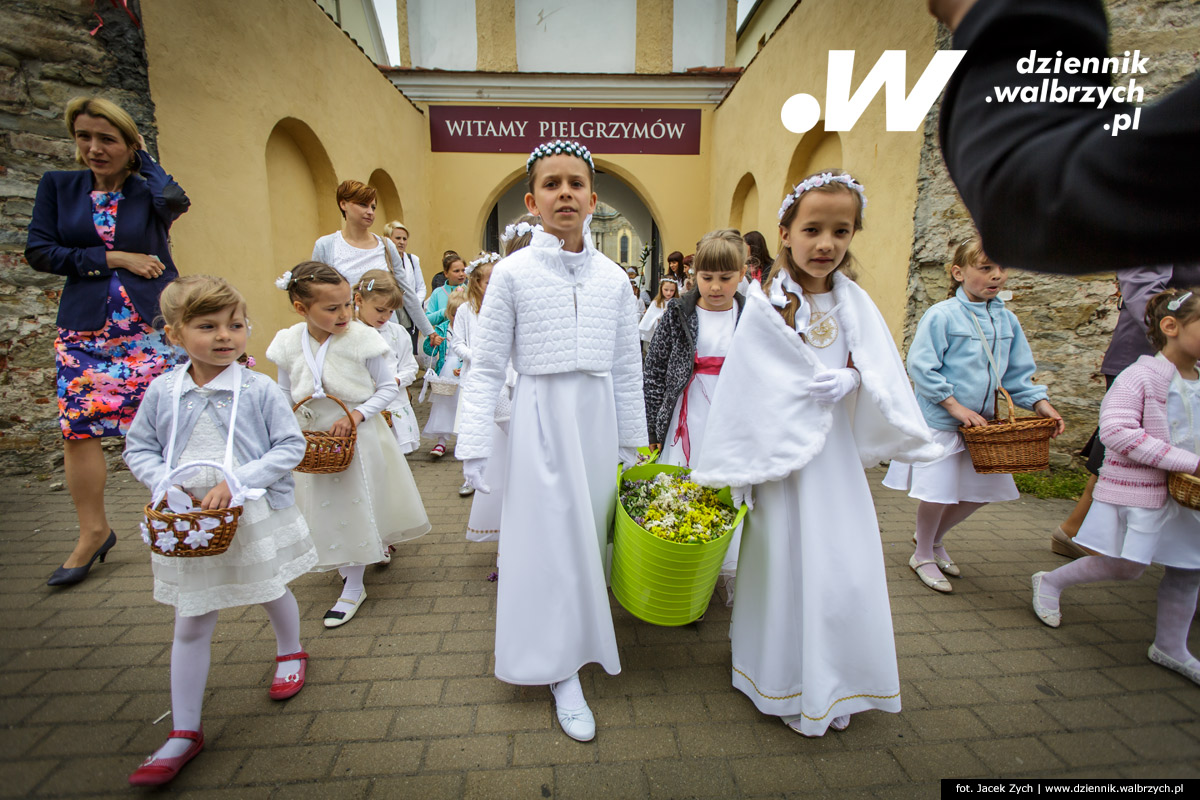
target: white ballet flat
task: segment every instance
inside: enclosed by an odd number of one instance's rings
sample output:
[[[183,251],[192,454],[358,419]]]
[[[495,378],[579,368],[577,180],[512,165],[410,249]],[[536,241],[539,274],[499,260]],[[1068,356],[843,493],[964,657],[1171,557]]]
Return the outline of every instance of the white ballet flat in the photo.
[[[1033,594],[1032,601],[1033,609],[1038,618],[1049,627],[1056,628],[1061,625],[1061,611],[1049,608],[1042,604],[1041,599],[1042,594],[1040,590],[1043,577],[1048,573],[1045,571],[1040,571],[1032,575],[1032,586]]]
[[[1189,662],[1185,663],[1177,660],[1159,650],[1153,643],[1148,650],[1148,658],[1155,663],[1177,672],[1188,678],[1195,683],[1200,684],[1200,661],[1193,659]]]
[[[331,608],[324,616],[323,623],[326,628],[331,628],[338,627],[347,623],[353,618],[363,602],[366,598],[367,594],[365,588],[358,600],[353,603],[349,611],[345,612],[335,611]],[[348,599],[339,598],[338,602],[351,603]]]
[[[556,704],[556,711],[558,719],[563,730],[569,737],[577,741],[586,742],[593,740],[595,736],[596,728],[593,714],[589,706],[585,703],[581,708],[570,710],[565,710]]]
[[[944,577],[938,578],[934,578],[927,575],[919,568],[928,564],[937,564],[935,559],[918,560],[915,554],[910,558],[909,565],[923,583],[930,588],[941,593],[949,593],[953,591],[951,584]]]
[[[946,575],[953,577],[961,577],[961,571],[956,563],[949,559],[943,559],[939,557],[934,553],[934,561],[942,572]],[[912,543],[916,546],[917,540],[915,533],[912,538]]]

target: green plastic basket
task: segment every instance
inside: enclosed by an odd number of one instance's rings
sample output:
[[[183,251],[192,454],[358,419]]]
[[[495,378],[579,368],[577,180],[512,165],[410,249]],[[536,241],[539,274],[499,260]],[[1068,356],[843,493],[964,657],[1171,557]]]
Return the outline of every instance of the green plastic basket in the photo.
[[[733,536],[728,533],[710,542],[690,544],[672,542],[654,536],[635,522],[618,501],[612,557],[611,588],[621,606],[640,619],[659,626],[680,626],[693,622],[703,615],[711,598],[726,553]],[[618,497],[625,481],[652,479],[656,474],[688,472],[686,467],[647,464],[631,468],[618,475]],[[732,527],[741,523],[748,509],[743,505],[738,511]],[[732,507],[729,489],[720,491],[721,500]]]

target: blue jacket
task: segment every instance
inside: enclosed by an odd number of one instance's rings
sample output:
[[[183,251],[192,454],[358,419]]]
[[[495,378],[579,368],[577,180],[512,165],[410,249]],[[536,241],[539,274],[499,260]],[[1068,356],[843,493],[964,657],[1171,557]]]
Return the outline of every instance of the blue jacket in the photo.
[[[986,302],[971,302],[960,286],[955,297],[933,305],[921,319],[907,355],[907,370],[913,382],[918,403],[930,428],[956,431],[960,425],[939,403],[952,396],[960,403],[989,419],[993,416],[996,381],[971,316],[977,319],[992,352],[1005,389],[1010,393],[1017,406],[1028,409],[1048,395],[1045,387],[1034,384],[1031,380],[1036,368],[1030,347],[1017,318],[999,299]]]
[[[267,501],[274,510],[294,505],[294,481],[291,472],[305,456],[306,442],[287,399],[276,383],[267,376],[233,365],[242,383],[233,453],[241,464],[233,471],[247,488],[265,488]],[[183,392],[180,403],[180,415],[174,451],[175,464],[166,464],[171,424],[174,383],[185,375],[186,365],[181,365],[155,378],[148,387],[126,438],[124,459],[135,478],[151,489],[175,466],[201,415],[208,415],[223,436],[228,436],[232,391],[222,389],[206,398],[194,390]]]
[[[58,326],[69,330],[94,331],[104,327],[106,299],[112,271],[106,265],[106,246],[94,228],[90,193],[93,189],[93,176],[90,170],[52,171],[43,175],[38,187],[24,255],[33,269],[66,277],[57,319]],[[139,151],[139,171],[129,176],[121,189],[123,197],[118,206],[113,250],[156,255],[166,268],[156,280],[143,278],[122,269],[119,278],[139,315],[151,326],[159,314],[158,296],[166,285],[179,276],[167,244],[171,223],[188,209],[190,202],[178,184],[144,151]]]

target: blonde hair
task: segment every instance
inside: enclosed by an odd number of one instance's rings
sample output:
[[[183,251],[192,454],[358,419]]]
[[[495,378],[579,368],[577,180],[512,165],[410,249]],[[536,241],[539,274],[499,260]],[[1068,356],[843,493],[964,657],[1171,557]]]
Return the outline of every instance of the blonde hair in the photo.
[[[694,272],[739,272],[744,268],[746,257],[746,247],[740,232],[734,229],[722,229],[706,233],[698,244],[693,263]]]
[[[385,236],[390,238],[392,232],[397,228],[404,230],[407,234],[409,232],[406,226],[401,221],[394,220],[387,223],[384,227],[384,232]]]
[[[105,119],[119,130],[127,146],[134,150],[140,149],[138,128],[130,115],[118,105],[106,99],[95,97],[79,96],[69,101],[65,109],[64,120],[71,139],[75,140],[75,120],[81,114]],[[76,145],[75,162],[85,166],[87,162]]]
[[[655,307],[660,308],[664,308],[669,299],[663,296],[663,285],[670,283],[675,287],[675,292],[674,297],[678,297],[681,291],[677,281],[673,277],[660,279],[658,290],[652,302]]]
[[[364,300],[371,299],[384,302],[393,310],[400,308],[403,303],[404,293],[392,274],[380,269],[372,269],[364,273],[354,288],[354,292]]]
[[[207,275],[191,275],[174,279],[162,292],[159,299],[161,322],[177,330],[192,319],[222,311],[231,307],[237,307],[245,312],[246,304],[243,295],[223,278]]]
[[[467,292],[458,290],[450,292],[447,304],[446,311],[446,318],[452,324],[457,310],[469,300]]]
[[[525,233],[515,236],[504,244],[504,255],[507,256],[529,245],[532,239],[533,231],[531,230]],[[514,221],[514,225],[524,222],[531,226],[540,225],[540,217],[529,214],[525,214]]]
[[[848,193],[854,200],[856,208],[853,226],[853,232],[863,230],[863,208],[862,195],[841,182],[831,182],[809,189],[798,197],[785,211],[780,223],[780,230],[788,228],[796,217],[804,195],[813,192],[836,193]],[[769,293],[772,284],[782,270],[786,270],[792,279],[799,284],[801,271],[792,258],[790,248],[785,246],[781,248],[762,283],[763,292]],[[790,327],[795,325],[795,317],[800,305],[800,298],[785,290],[787,305],[778,311]],[[840,271],[853,281],[857,277],[853,268],[854,257],[848,248],[841,262],[833,272]],[[849,175],[845,171],[838,169],[827,169],[812,174],[801,180],[800,183],[822,174],[841,175]],[[828,279],[832,286],[832,272]]]
[[[494,264],[493,262],[488,262],[476,266],[468,276],[465,293],[475,314],[480,313],[485,291],[484,280],[490,279]]]
[[[1160,328],[1161,321],[1167,317],[1175,317],[1181,326],[1200,318],[1200,287],[1192,287],[1188,289],[1169,288],[1153,296],[1147,303],[1144,320],[1147,326],[1147,336],[1157,352],[1166,347],[1167,338]],[[1191,295],[1179,302],[1177,309],[1172,310],[1167,306],[1170,302],[1180,300],[1185,294]]]
[[[962,284],[954,278],[953,269],[956,266],[964,270],[971,267],[982,263],[989,258],[984,251],[980,239],[977,234],[969,237],[957,246],[951,263],[947,265],[946,270],[950,280],[950,285],[946,299],[955,297],[957,290]]]

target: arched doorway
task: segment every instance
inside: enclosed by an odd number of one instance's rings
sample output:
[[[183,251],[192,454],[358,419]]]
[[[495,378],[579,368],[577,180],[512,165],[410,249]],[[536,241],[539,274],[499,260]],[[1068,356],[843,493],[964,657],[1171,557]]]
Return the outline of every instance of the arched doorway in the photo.
[[[591,225],[593,241],[599,250],[619,265],[636,269],[642,277],[642,287],[652,293],[656,291],[661,269],[662,253],[658,226],[651,209],[636,190],[621,178],[599,166],[595,178],[595,190],[599,199]],[[499,235],[506,226],[527,212],[524,201],[527,183],[523,172],[498,196],[487,218],[480,240],[482,249],[500,251]]]

